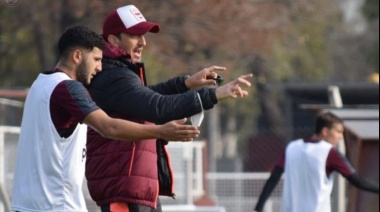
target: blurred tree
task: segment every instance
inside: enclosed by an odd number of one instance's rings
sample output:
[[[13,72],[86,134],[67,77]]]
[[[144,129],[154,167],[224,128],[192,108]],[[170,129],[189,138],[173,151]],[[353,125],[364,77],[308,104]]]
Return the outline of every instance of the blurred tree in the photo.
[[[371,43],[367,52],[367,59],[370,64],[372,64],[375,70],[373,71],[379,73],[380,64],[379,63],[379,10],[379,0],[366,0],[366,1],[363,7],[363,13],[370,23],[368,33],[373,33],[375,34],[375,38]]]
[[[288,5],[290,22],[288,28],[288,32],[284,38],[275,42],[275,46],[272,53],[268,55],[269,66],[271,81],[278,82],[322,81],[329,80],[332,70],[331,50],[328,43],[330,31],[338,25],[338,8],[328,0],[312,0],[308,1],[294,0]],[[327,3],[330,7],[326,7]]]
[[[57,41],[64,30],[73,25],[81,24],[86,25],[100,32],[102,20],[111,8],[117,7],[117,2],[121,5],[121,1],[114,1],[110,3],[103,0],[85,0],[81,1],[69,0],[50,1],[44,0],[40,0],[36,2],[23,1],[15,8],[0,7],[0,28],[2,28],[1,39],[1,52],[5,52],[0,59],[0,82],[2,86],[30,86],[36,75],[42,71],[53,68],[57,59]]]
[[[379,1],[366,0],[362,10],[365,18],[367,16],[367,23],[362,23],[364,31],[357,32],[351,28],[351,25],[347,24],[342,24],[342,26],[334,30],[330,38],[329,43],[333,51],[332,58],[334,62],[333,73],[330,79],[331,81],[356,82],[367,82],[369,76],[373,73],[379,73],[379,18],[378,13]]]
[[[20,13],[17,19],[13,18],[16,16],[14,8],[0,7],[0,26],[1,30],[0,39],[0,50],[1,54],[0,61],[0,82],[2,86],[16,86],[14,85],[22,86],[24,81],[28,81],[32,77],[31,74],[30,69],[38,69],[39,65],[36,57],[34,53],[36,50],[32,44],[34,38],[30,36],[29,30],[33,28],[31,25],[22,24],[25,20],[25,13]]]
[[[366,17],[370,20],[375,20],[379,18],[379,1],[377,0],[366,0],[364,5],[363,8],[363,12]]]
[[[326,81],[330,79],[332,69],[331,50],[328,44],[331,29],[338,25],[337,13],[338,8],[328,0],[310,0],[308,1],[296,0],[280,2],[286,12],[283,24],[284,31],[280,36],[276,36],[272,41],[272,48],[267,52],[263,52],[251,61],[249,66],[253,71],[257,79],[256,85],[261,112],[258,120],[259,126],[265,134],[269,129],[274,137],[278,138],[285,143],[292,135],[287,135],[292,124],[287,122],[285,115],[285,111],[283,95],[272,89],[267,85],[273,85],[286,83]],[[329,4],[329,7],[324,6]]]

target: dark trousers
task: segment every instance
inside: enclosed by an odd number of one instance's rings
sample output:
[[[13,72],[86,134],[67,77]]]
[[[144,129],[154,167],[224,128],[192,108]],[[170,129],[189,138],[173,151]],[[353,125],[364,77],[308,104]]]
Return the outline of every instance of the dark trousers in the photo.
[[[129,204],[128,202],[129,212],[162,212],[162,209],[161,204],[159,199],[158,201],[158,205],[157,209],[155,209],[145,206],[134,204]],[[110,210],[110,205],[103,205],[105,206],[101,206],[101,211],[104,212],[113,212],[111,211]]]

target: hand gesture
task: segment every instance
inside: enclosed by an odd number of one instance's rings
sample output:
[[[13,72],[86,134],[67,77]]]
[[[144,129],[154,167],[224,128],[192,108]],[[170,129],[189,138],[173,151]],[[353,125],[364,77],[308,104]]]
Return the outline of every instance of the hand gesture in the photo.
[[[200,132],[197,127],[196,127],[189,125],[183,125],[185,124],[187,119],[182,119],[184,120],[173,121],[166,124],[160,126],[161,137],[159,138],[169,141],[177,141],[188,142],[192,141],[199,136]]]
[[[218,76],[219,75],[215,72],[222,71],[226,71],[226,69],[225,67],[213,66],[212,67],[206,68],[190,77],[185,81],[186,86],[190,89],[199,87],[216,85],[216,80]]]
[[[227,84],[216,89],[216,95],[218,100],[222,100],[226,99],[231,98],[235,99],[239,97],[243,97],[248,96],[249,93],[240,86],[244,85],[243,86],[251,87],[251,83],[248,80],[252,78],[254,76],[251,74],[247,75],[244,75]]]

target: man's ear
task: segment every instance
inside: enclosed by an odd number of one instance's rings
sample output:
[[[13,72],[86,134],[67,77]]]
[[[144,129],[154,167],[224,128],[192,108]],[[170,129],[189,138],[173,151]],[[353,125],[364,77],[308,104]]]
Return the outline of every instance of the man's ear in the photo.
[[[79,65],[82,61],[83,59],[83,55],[82,51],[81,51],[78,49],[74,51],[72,55],[72,58],[75,63],[75,64]]]
[[[323,137],[326,137],[328,134],[329,128],[325,127],[323,127],[322,132],[321,132]]]
[[[108,41],[112,46],[119,47],[119,42],[120,42],[119,38],[114,35],[109,35],[108,37]]]

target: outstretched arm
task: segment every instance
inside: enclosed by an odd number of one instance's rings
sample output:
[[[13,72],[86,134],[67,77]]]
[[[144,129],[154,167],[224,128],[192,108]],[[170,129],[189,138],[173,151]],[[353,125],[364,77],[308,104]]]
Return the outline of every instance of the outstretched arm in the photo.
[[[209,86],[217,85],[216,80],[218,76],[217,72],[227,71],[225,67],[216,66],[212,66],[202,70],[191,76],[185,77],[180,77],[174,78],[166,82],[158,84],[153,86],[149,86],[149,88],[158,93],[162,95],[169,95],[185,93],[191,89],[204,87]]]
[[[160,83],[156,85],[148,86],[150,89],[162,95],[171,95],[185,93],[189,91],[189,89],[186,85],[185,80],[186,82],[187,77],[183,76],[184,77],[178,77],[171,79],[166,82]]]
[[[271,174],[270,178],[267,181],[263,189],[258,202],[254,210],[255,211],[260,212],[262,211],[267,200],[268,199],[280,180],[284,170],[282,167],[276,166],[272,173]]]
[[[352,175],[345,178],[351,183],[351,184],[360,189],[370,192],[379,194],[379,184],[371,181],[365,178],[360,176],[356,173]]]
[[[186,125],[182,125],[186,122],[186,119],[178,121],[174,121],[163,125],[148,125],[140,124],[120,119],[111,118],[103,111],[99,109],[89,114],[84,120],[84,122],[98,132],[104,137],[127,141],[131,141],[148,139],[152,139],[156,138],[163,139],[170,141],[192,141],[193,139],[198,137],[200,133],[196,127]]]
[[[347,158],[334,148],[330,151],[328,159],[328,171],[336,171],[338,172],[342,175],[353,185],[363,190],[375,193],[379,193],[379,184],[371,181],[359,175],[355,169],[347,159]]]
[[[197,91],[191,91],[186,93],[174,95],[162,95],[141,84],[141,79],[135,73],[123,71],[116,72],[104,82],[100,83],[94,83],[91,85],[90,92],[97,104],[109,114],[117,114],[124,118],[141,120],[144,120],[155,123],[165,123],[172,120],[176,120],[192,116],[199,113],[203,110],[208,110],[214,107],[218,100],[248,96],[248,91],[243,90],[244,87],[252,85],[248,81],[253,75],[243,76],[234,81],[216,89],[207,88],[203,88]],[[199,93],[200,99],[198,97]]]

